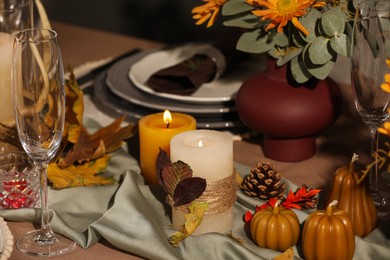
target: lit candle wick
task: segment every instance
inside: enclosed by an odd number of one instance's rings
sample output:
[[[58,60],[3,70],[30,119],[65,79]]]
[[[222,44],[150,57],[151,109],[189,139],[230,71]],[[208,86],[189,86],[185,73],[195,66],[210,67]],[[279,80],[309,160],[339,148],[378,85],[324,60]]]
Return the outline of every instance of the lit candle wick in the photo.
[[[165,110],[163,114],[163,119],[166,125],[166,128],[169,128],[170,124],[172,120],[172,118],[171,113],[167,110]]]
[[[199,140],[198,145],[198,147],[203,147],[203,143],[202,140]]]

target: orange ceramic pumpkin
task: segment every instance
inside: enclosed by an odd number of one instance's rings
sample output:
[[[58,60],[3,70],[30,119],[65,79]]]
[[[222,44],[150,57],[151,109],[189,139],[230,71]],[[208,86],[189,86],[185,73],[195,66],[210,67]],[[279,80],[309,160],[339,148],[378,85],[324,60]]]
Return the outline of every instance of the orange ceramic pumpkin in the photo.
[[[268,248],[279,251],[284,251],[296,244],[299,238],[300,229],[299,224],[299,220],[295,212],[289,209],[286,209],[281,206],[275,205],[275,207],[267,206],[267,207],[256,212],[253,217],[250,223],[250,229],[252,238],[257,245],[261,247]]]
[[[376,209],[371,196],[369,192],[365,181],[361,181],[365,178],[355,167],[354,162],[358,159],[357,155],[354,155],[350,164],[338,168],[334,176],[332,189],[328,198],[326,205],[335,200],[338,200],[338,209],[346,211],[349,214],[354,227],[354,231],[357,236],[363,237],[370,233],[377,226],[377,218]]]
[[[308,216],[305,222],[302,235],[302,246],[304,255],[306,260],[349,260],[353,258],[355,247],[355,240],[353,228],[349,215],[345,211],[333,209],[333,203],[331,203],[326,210],[319,210],[312,213]]]

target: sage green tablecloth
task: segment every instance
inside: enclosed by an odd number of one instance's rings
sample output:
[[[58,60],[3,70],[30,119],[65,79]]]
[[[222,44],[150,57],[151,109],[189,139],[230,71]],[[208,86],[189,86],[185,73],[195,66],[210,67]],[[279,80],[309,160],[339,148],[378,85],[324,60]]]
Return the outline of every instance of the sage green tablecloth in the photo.
[[[76,241],[82,248],[87,248],[103,238],[119,248],[150,259],[271,259],[279,253],[272,250],[257,247],[248,237],[245,232],[242,217],[248,209],[253,211],[256,204],[260,205],[263,202],[248,197],[239,192],[237,202],[234,207],[235,213],[235,222],[232,230],[233,235],[245,241],[243,246],[233,239],[221,234],[213,233],[188,237],[178,248],[174,248],[168,243],[167,239],[174,231],[171,226],[170,217],[170,209],[165,202],[165,195],[159,187],[145,185],[136,160],[130,157],[123,149],[114,153],[107,173],[115,176],[118,180],[118,184],[98,187],[80,187],[61,190],[49,189],[49,206],[51,210],[51,226],[54,231],[64,234]],[[354,259],[390,259],[390,241],[379,228],[363,239],[356,237],[356,249]],[[19,209],[17,210],[1,210],[0,215],[9,221],[32,221],[39,223],[39,209]],[[241,175],[247,174],[250,168],[240,165],[236,165],[237,169]],[[302,223],[308,213],[301,211],[296,211]],[[294,247],[296,258],[301,259],[298,250]],[[296,186],[287,182],[290,188],[295,190]]]

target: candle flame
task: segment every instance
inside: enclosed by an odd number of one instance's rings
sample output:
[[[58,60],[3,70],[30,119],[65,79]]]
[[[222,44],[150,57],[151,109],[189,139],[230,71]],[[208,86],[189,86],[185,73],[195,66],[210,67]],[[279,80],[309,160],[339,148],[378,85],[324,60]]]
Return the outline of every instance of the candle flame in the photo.
[[[167,128],[169,128],[169,124],[170,125],[172,121],[172,117],[170,112],[169,110],[165,110],[163,114],[163,118],[164,122],[167,126]]]
[[[203,147],[203,143],[202,140],[199,140],[198,145],[198,147]]]

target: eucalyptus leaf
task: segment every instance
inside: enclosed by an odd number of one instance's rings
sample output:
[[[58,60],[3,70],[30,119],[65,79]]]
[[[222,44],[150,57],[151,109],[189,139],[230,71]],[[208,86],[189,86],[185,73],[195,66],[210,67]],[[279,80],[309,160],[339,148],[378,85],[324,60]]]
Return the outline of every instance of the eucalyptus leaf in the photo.
[[[287,36],[284,32],[279,32],[281,33],[276,33],[273,37],[273,41],[275,44],[276,45],[280,47],[285,47],[289,45],[289,40]]]
[[[332,37],[330,41],[330,45],[333,50],[337,53],[344,56],[348,57],[350,56],[351,42],[349,37],[345,34],[340,34],[340,35]]]
[[[258,17],[252,14],[243,14],[245,15],[235,16],[231,18],[230,18],[223,22],[223,25],[226,26],[233,27],[237,27],[247,29],[253,29],[257,27],[261,24],[261,22]]]
[[[312,76],[313,75],[316,78],[322,80],[328,77],[333,68],[333,67],[335,63],[335,57],[333,61],[333,59],[323,65],[318,67],[314,67],[308,68],[308,70]]]
[[[325,15],[331,14],[336,16],[344,23],[346,23],[348,19],[349,18],[347,13],[345,12],[348,10],[344,11],[341,6],[342,5],[346,5],[349,3],[342,3],[338,6],[336,6],[330,9],[323,14]],[[344,0],[346,1],[348,0]]]
[[[294,80],[298,83],[303,83],[307,81],[311,78],[311,75],[307,70],[304,64],[299,57],[299,55],[291,60],[290,65],[291,73]]]
[[[326,35],[331,37],[332,36],[338,35],[344,32],[345,27],[345,23],[337,16],[331,13],[327,12],[322,16],[321,23],[323,31]]]
[[[260,53],[264,53],[271,49],[274,45],[274,43],[270,38],[268,34],[264,33],[263,32],[263,35],[261,30],[256,30],[252,31],[243,33],[241,37],[239,39],[236,46],[237,50],[239,50],[245,52],[258,54]]]
[[[287,63],[294,58],[301,54],[303,50],[303,48],[296,48],[289,51],[286,55],[280,56],[280,55],[278,56],[277,65],[280,66],[281,66]]]
[[[316,65],[319,65],[327,63],[333,56],[329,51],[328,42],[329,44],[329,39],[325,38],[326,37],[319,36],[309,45],[308,52],[309,57],[312,63]]]
[[[228,0],[222,7],[222,15],[227,16],[231,15],[235,15],[241,13],[250,11],[254,9],[254,7],[246,3],[246,0]]]
[[[310,34],[305,37],[302,37],[303,40],[309,43],[313,41],[316,37],[316,28],[317,22],[321,17],[321,12],[313,8],[308,12],[308,14],[304,16],[299,20],[302,25],[307,29],[309,33]]]

